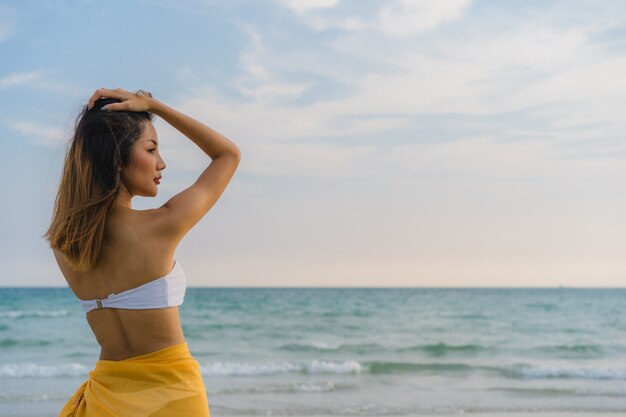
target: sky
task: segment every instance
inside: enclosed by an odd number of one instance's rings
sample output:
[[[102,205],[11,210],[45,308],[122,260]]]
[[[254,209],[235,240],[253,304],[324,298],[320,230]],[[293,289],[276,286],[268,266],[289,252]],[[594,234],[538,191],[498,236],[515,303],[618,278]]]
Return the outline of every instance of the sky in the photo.
[[[626,11],[625,1],[352,0],[180,1],[38,1],[0,1],[0,208],[0,286],[67,286],[43,235],[49,225],[65,151],[75,116],[97,87],[150,91],[155,98],[217,130],[240,148],[242,156],[238,169],[219,201],[177,246],[176,258],[185,268],[189,287],[624,287],[626,283]],[[134,197],[134,209],[155,208],[192,184],[211,161],[194,143],[159,118],[155,120],[161,155],[167,164],[157,198]]]

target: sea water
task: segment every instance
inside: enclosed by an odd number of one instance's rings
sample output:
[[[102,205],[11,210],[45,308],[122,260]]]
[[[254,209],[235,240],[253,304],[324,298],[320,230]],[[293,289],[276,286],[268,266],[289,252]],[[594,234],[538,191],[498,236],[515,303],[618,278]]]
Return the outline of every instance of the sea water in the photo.
[[[403,416],[477,414],[509,416],[526,414],[575,415],[626,412],[626,289],[555,289],[323,288],[188,288],[180,313],[184,334],[191,352],[201,366],[212,416]],[[0,288],[0,416],[56,416],[63,405],[86,378],[99,356],[99,349],[76,297],[66,288]]]

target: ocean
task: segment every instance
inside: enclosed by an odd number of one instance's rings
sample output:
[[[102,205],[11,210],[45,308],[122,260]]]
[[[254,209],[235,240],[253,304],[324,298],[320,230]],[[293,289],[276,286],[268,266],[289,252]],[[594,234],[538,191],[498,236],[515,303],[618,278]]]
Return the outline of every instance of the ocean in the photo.
[[[212,416],[441,416],[462,414],[500,416],[537,415],[626,415],[626,289],[605,289],[349,288],[192,288],[188,288],[180,313],[186,340],[203,373]],[[76,297],[66,288],[0,288],[0,416],[56,417],[62,406],[86,378],[99,356],[99,349]]]

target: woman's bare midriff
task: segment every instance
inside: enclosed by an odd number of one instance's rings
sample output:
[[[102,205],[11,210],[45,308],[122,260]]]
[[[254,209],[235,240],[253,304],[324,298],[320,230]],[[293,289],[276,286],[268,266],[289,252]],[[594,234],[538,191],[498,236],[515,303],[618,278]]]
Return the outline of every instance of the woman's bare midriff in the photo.
[[[141,211],[121,210],[109,215],[101,251],[96,265],[88,272],[80,272],[72,270],[62,256],[55,249],[55,256],[65,278],[75,295],[81,299],[105,298],[107,294],[114,293],[137,287],[165,275],[171,271],[177,243],[156,235],[151,229],[160,213],[158,209]],[[174,307],[140,310],[107,308],[90,310],[85,317],[101,347],[100,359],[117,361],[149,353],[185,342],[181,326],[178,306]]]
[[[99,360],[122,360],[149,353],[171,346],[185,342],[179,318],[178,307],[172,307],[164,309],[150,309],[138,310],[105,308],[92,310],[87,315],[87,320],[101,348]]]

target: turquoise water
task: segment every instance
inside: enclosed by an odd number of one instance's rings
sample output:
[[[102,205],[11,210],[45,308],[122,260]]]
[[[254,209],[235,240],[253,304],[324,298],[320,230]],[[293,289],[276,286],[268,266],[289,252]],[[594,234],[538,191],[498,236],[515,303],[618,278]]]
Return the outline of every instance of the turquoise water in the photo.
[[[386,415],[405,416],[492,413],[496,415],[555,412],[626,413],[626,289],[408,289],[188,288],[180,313],[189,348],[201,366],[213,416],[371,416]],[[86,322],[83,311],[69,288],[0,288],[0,416],[54,416],[87,376],[99,357],[99,348]]]

